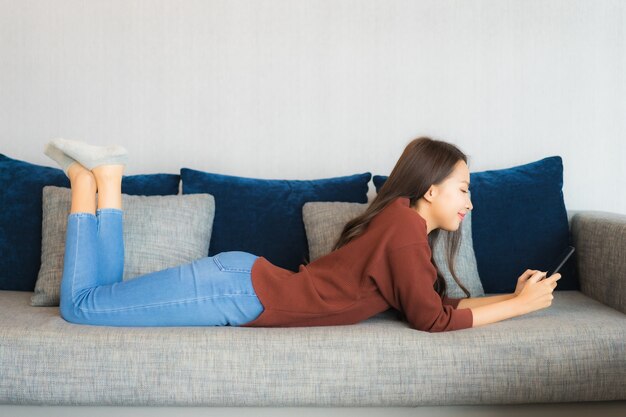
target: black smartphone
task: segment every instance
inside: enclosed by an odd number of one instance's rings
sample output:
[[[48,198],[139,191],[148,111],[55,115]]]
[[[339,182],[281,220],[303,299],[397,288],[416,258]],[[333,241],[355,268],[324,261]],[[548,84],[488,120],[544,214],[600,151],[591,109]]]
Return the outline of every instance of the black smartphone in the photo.
[[[557,263],[552,266],[552,267],[548,269],[544,279],[549,277],[557,273],[573,253],[576,249],[572,246],[568,246],[562,253],[559,257]]]

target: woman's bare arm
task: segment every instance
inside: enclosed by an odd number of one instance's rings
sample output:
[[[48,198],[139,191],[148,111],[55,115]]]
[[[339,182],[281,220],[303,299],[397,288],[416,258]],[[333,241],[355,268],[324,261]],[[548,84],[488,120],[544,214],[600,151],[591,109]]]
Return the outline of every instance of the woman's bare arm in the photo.
[[[489,304],[471,308],[473,316],[473,327],[496,322],[550,307],[553,299],[553,290],[557,286],[557,282],[562,276],[558,273],[554,274],[547,278],[542,279],[546,274],[538,270],[537,272],[527,279],[519,294],[515,295],[511,298]]]
[[[481,306],[487,305],[506,300],[511,299],[515,297],[514,292],[509,294],[498,295],[492,296],[474,297],[461,299],[461,300],[456,308],[458,309],[465,308],[473,308]]]
[[[512,298],[476,307],[470,307],[473,315],[473,322],[472,327],[475,327],[504,320],[524,314],[525,314],[518,298],[514,296]],[[460,308],[460,302],[457,308]]]

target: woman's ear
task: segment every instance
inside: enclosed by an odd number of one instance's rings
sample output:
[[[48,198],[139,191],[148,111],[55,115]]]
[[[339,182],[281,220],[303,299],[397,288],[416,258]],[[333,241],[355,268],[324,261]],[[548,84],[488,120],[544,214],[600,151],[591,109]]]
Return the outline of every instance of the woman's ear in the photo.
[[[431,185],[429,189],[423,196],[423,198],[432,203],[433,197],[436,193],[436,190],[434,185]]]

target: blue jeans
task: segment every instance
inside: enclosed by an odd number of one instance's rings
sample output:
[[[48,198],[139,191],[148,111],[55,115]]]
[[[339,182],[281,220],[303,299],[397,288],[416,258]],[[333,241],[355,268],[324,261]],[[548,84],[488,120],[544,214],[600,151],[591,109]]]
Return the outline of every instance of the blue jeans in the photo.
[[[256,319],[264,309],[256,295],[251,282],[251,267],[258,256],[242,251],[221,252],[211,257],[204,257],[185,264],[146,274],[123,281],[124,253],[122,210],[114,208],[101,208],[94,214],[83,212],[69,213],[68,218],[63,273],[60,292],[60,314],[66,321],[79,324],[122,326],[238,326]]]

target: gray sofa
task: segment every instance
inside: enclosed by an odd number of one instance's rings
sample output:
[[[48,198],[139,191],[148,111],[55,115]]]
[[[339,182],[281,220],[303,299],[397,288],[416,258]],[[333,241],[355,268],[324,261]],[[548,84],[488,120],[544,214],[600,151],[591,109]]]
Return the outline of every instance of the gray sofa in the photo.
[[[61,319],[58,307],[31,307],[31,292],[0,291],[0,404],[45,405],[198,406],[292,406],[341,407],[506,404],[626,400],[626,215],[595,211],[568,211],[570,230],[576,250],[581,291],[555,291],[551,307],[490,325],[450,332],[432,333],[413,330],[391,310],[354,325],[295,328],[185,327],[119,327],[75,325]]]

